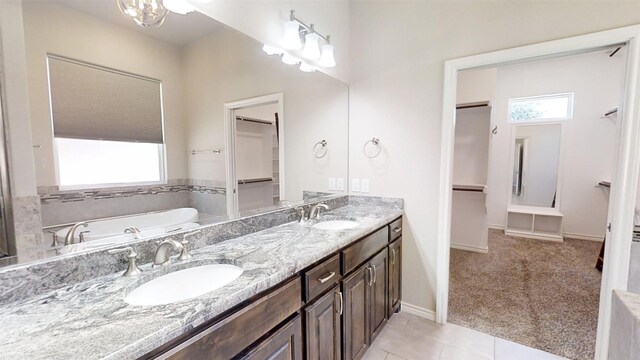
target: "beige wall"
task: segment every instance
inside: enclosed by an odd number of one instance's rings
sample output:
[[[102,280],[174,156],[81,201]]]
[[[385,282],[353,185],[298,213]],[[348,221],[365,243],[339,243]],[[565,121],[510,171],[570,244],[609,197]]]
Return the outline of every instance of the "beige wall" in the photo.
[[[50,53],[161,80],[163,85],[163,101],[167,155],[168,179],[186,178],[185,124],[184,115],[181,52],[179,47],[154,39],[139,33],[55,4],[44,2],[23,2],[26,46],[33,143],[42,146],[35,151],[37,182],[38,186],[52,186],[56,184],[46,62],[46,54]]]
[[[302,190],[326,191],[329,177],[347,177],[348,86],[322,73],[302,73],[297,67],[284,65],[278,57],[267,57],[261,49],[261,44],[252,39],[233,30],[225,29],[191,44],[184,49],[185,82],[187,91],[186,99],[189,123],[188,130],[188,148],[195,149],[224,148],[224,103],[280,92],[284,93],[284,113],[281,118],[284,127],[283,142],[285,149],[285,199],[290,200],[302,199]],[[224,151],[221,155],[205,155],[189,157],[189,178],[225,182]],[[327,139],[329,146],[329,156],[320,160],[314,158],[312,152],[313,144],[322,139]]]
[[[350,10],[351,45],[349,160],[351,178],[369,178],[372,195],[404,197],[405,201],[404,247],[403,295],[406,302],[431,310],[435,310],[436,248],[441,131],[443,74],[444,60],[634,24],[640,23],[640,2],[594,1],[567,2],[533,1],[433,2],[429,1],[401,2],[375,2],[353,1]],[[363,143],[373,136],[379,136],[385,149],[383,156],[374,161],[364,158],[361,149]]]

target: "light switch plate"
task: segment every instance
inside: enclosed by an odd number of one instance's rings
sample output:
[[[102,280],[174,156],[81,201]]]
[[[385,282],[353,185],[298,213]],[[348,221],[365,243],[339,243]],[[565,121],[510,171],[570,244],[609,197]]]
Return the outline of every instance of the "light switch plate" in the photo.
[[[360,192],[360,179],[352,179],[351,190],[353,192]]]
[[[336,178],[329,178],[328,181],[328,190],[331,191],[335,191],[336,189]]]
[[[369,179],[361,179],[360,182],[360,191],[364,193],[369,193]]]
[[[337,178],[336,185],[336,190],[339,191],[344,191],[344,178]]]

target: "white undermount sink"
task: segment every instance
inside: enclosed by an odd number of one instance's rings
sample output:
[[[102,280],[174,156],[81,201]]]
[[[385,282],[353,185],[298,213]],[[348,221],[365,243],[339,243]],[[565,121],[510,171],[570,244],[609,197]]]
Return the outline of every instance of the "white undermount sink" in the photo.
[[[125,297],[125,302],[134,305],[148,306],[168,304],[194,298],[220,288],[230,283],[235,280],[243,273],[243,269],[234,265],[224,264],[212,264],[199,266],[173,272],[166,274],[141,285],[134,290]]]
[[[359,223],[353,221],[345,220],[332,220],[330,221],[326,221],[320,222],[314,225],[313,224],[313,228],[324,230],[341,230],[352,229],[358,227]]]

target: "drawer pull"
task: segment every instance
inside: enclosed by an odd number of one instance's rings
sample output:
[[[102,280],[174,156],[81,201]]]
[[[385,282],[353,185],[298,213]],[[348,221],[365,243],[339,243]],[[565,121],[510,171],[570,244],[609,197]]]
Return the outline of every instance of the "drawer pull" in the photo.
[[[375,285],[377,278],[377,270],[375,265],[372,265],[373,269],[372,271],[373,277],[373,282]]]
[[[335,276],[335,272],[330,272],[329,274],[322,278],[319,278],[318,281],[322,284],[328,281]]]
[[[394,229],[393,227],[393,232],[396,233],[400,233],[402,230],[402,228],[400,227],[395,227]]]
[[[365,269],[369,272],[369,275],[368,286],[372,286],[373,282],[373,272],[371,266],[369,266]]]
[[[342,292],[338,292],[339,300],[339,305],[340,303],[339,310],[339,315],[342,315],[343,313],[344,307],[343,298],[343,294]]]
[[[392,248],[391,251],[392,255],[391,262],[392,265],[395,265],[396,259],[396,253],[395,248]]]

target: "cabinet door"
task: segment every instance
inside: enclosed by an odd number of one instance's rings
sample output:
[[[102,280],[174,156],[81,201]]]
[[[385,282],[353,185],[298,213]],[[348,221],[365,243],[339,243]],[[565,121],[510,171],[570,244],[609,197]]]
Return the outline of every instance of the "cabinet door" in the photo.
[[[301,315],[297,316],[262,342],[241,359],[248,360],[303,360],[302,328]]]
[[[370,313],[370,342],[372,342],[386,323],[388,310],[387,305],[387,287],[388,261],[387,250],[386,248],[370,261],[370,274],[372,277],[371,285],[369,289],[370,293],[368,306]]]
[[[341,317],[344,305],[339,286],[335,286],[330,292],[323,296],[305,309],[306,327],[307,355],[307,359],[312,360],[320,359],[333,360],[341,360],[341,342],[342,338],[341,323]]]
[[[399,311],[401,296],[401,276],[402,242],[401,238],[389,245],[389,270],[388,289],[389,293],[388,300],[388,317],[390,318],[394,312]]]
[[[344,309],[343,318],[344,350],[344,358],[347,360],[359,359],[368,348],[369,340],[369,310],[368,305],[370,302],[368,298],[370,293],[367,274],[368,264],[365,264],[348,277],[343,282]]]

